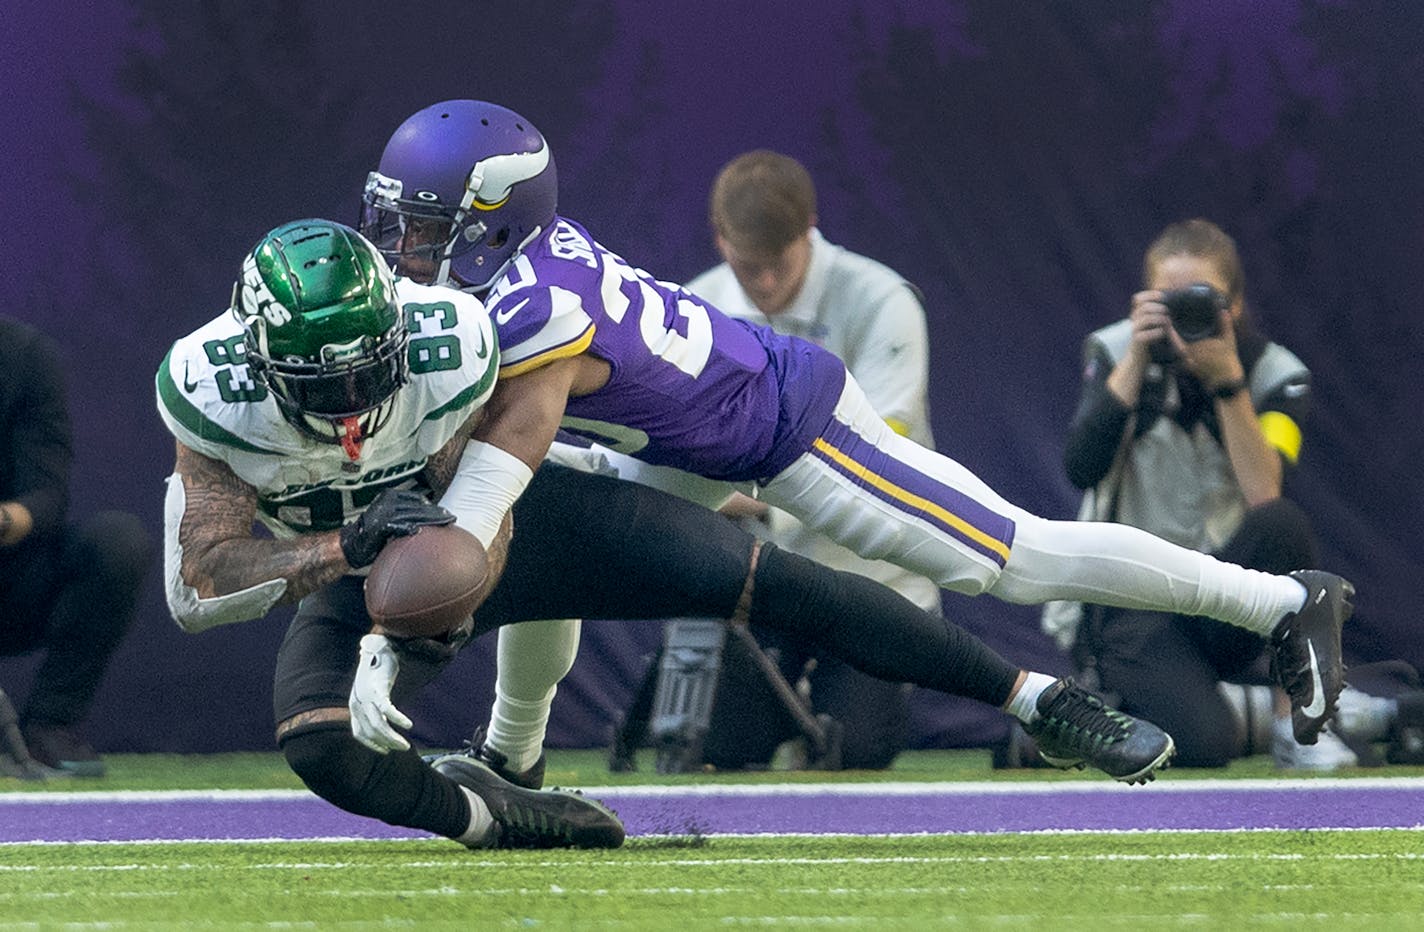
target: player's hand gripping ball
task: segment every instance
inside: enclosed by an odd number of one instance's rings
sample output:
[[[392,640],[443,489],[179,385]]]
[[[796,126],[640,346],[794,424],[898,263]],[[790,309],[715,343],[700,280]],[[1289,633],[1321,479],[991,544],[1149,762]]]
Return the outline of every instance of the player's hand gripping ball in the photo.
[[[455,525],[426,525],[410,536],[396,537],[387,542],[374,561],[364,586],[365,602],[372,621],[392,637],[441,638],[465,623],[484,596],[489,572],[487,553],[476,537]]]

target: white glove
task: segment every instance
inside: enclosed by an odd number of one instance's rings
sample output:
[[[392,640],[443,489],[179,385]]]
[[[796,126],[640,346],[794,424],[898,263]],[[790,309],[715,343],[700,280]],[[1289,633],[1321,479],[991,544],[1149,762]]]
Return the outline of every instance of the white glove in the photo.
[[[349,701],[352,731],[355,738],[364,745],[381,754],[394,750],[408,750],[411,744],[391,726],[412,727],[412,721],[392,704],[390,694],[399,669],[399,660],[388,639],[384,635],[366,634],[360,641],[360,658]]]

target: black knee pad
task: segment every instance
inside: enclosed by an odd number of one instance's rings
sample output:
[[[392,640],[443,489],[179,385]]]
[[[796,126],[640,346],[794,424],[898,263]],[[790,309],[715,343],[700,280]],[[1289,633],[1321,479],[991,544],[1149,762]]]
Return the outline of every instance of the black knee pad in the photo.
[[[835,610],[849,601],[842,578],[806,558],[783,550],[770,543],[763,543],[757,563],[749,620],[754,625],[795,638],[814,640],[827,636],[830,628],[844,615]]]
[[[412,827],[454,838],[464,832],[469,823],[469,808],[458,786],[435,773],[413,749],[380,754],[359,743],[352,735],[347,724],[343,721],[305,726],[285,734],[279,744],[291,768],[315,794],[346,811],[396,825]]]
[[[290,767],[315,794],[347,811],[362,812],[362,800],[378,755],[355,740],[346,722],[334,722],[296,729],[283,736],[279,746]]]

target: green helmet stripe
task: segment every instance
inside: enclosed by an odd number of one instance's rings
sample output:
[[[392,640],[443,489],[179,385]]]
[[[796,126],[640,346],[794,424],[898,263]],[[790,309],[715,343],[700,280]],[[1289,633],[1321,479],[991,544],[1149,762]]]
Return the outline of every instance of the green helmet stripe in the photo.
[[[160,365],[156,379],[158,395],[165,408],[174,419],[200,438],[250,453],[270,455],[281,455],[276,451],[264,449],[251,444],[231,433],[206,416],[183,395],[171,373],[170,364],[172,349]]]
[[[492,345],[488,368],[478,381],[461,392],[453,399],[425,416],[426,421],[436,420],[455,410],[468,406],[476,398],[490,390],[497,376],[499,357],[498,347]]]

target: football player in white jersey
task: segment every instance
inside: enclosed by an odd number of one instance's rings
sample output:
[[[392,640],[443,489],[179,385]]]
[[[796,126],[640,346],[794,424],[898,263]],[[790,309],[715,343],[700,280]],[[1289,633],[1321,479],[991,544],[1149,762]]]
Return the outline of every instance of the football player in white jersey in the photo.
[[[481,460],[477,431],[499,352],[484,307],[472,296],[393,279],[374,248],[351,229],[326,221],[297,221],[272,230],[245,259],[230,311],[175,343],[157,372],[158,409],[177,440],[177,461],[165,504],[165,573],[169,610],[191,632],[263,616],[278,601],[301,601],[276,660],[272,695],[279,746],[312,791],[348,811],[444,835],[472,846],[618,846],[625,834],[620,821],[601,806],[571,793],[526,792],[503,777],[541,785],[540,767],[500,768],[487,754],[446,755],[427,765],[397,729],[411,726],[396,704],[431,680],[468,638],[519,621],[566,617],[657,618],[690,613],[785,631],[870,673],[984,701],[1018,716],[1063,765],[1091,764],[1123,781],[1146,781],[1172,743],[1160,729],[1109,709],[1067,683],[1055,684],[1063,714],[1032,715],[1014,701],[1030,677],[962,629],[924,612],[880,584],[762,545],[724,517],[654,489],[549,463],[539,472],[512,511],[521,533],[511,535],[507,515],[494,533],[468,522],[468,485]],[[373,629],[362,595],[362,573],[390,538],[450,519],[477,530],[498,581],[468,626],[444,640],[390,638]],[[1084,729],[1109,738],[1099,747],[1081,747]],[[274,537],[255,537],[254,522],[268,525]]]
[[[349,811],[451,837],[474,847],[615,846],[624,840],[621,823],[598,804],[570,794],[524,793],[506,778],[531,788],[542,785],[542,766],[530,760],[511,766],[479,751],[423,762],[398,729],[411,727],[397,706],[434,676],[468,638],[515,622],[576,617],[625,619],[696,615],[786,631],[874,675],[981,700],[1031,720],[1014,702],[1029,676],[969,634],[863,577],[837,572],[759,542],[720,515],[648,487],[546,463],[513,508],[516,535],[505,518],[494,532],[469,521],[468,486],[481,461],[478,434],[499,351],[482,304],[472,296],[391,279],[388,267],[352,229],[326,221],[300,221],[272,230],[245,260],[230,311],[174,344],[157,375],[158,408],[177,439],[177,460],[166,500],[165,575],[169,608],[180,625],[192,632],[263,616],[277,602],[301,601],[277,656],[273,698],[278,742],[290,765],[315,793]],[[468,627],[443,640],[396,640],[374,630],[364,604],[361,575],[389,538],[452,519],[474,529],[489,550],[493,588]],[[1126,782],[1148,779],[1171,740],[1153,725],[1114,713],[1064,683],[1073,717],[1039,717],[1027,726],[1063,764],[1091,764]],[[1112,734],[1102,747],[1080,748],[1070,729]],[[268,525],[275,537],[254,537],[254,520]]]
[[[653,466],[740,485],[867,558],[884,559],[927,576],[948,589],[1029,604],[1066,599],[1211,617],[1271,638],[1277,679],[1291,697],[1296,736],[1311,744],[1332,713],[1343,681],[1340,628],[1351,612],[1352,585],[1329,573],[1263,574],[1219,561],[1126,526],[1045,520],[1007,502],[960,464],[896,434],[881,420],[838,359],[824,349],[730,318],[684,289],[660,280],[601,246],[581,225],[557,214],[557,175],[549,144],[526,118],[489,102],[452,99],[421,109],[395,130],[365,188],[362,228],[404,274],[484,296],[501,339],[501,373],[479,436],[504,454],[485,476],[487,508],[522,492],[562,426]],[[1047,713],[1061,692],[1049,678],[1031,678],[1018,696],[1029,708]]]
[[[489,549],[492,578],[503,566],[507,537],[461,520],[460,483],[466,482],[469,426],[493,387],[499,351],[489,320],[478,299],[393,279],[386,263],[358,233],[339,224],[311,219],[283,225],[267,234],[245,259],[230,310],[174,344],[157,374],[159,409],[178,445],[165,504],[165,583],[170,608],[179,625],[192,632],[261,616],[280,601],[303,600],[281,651],[276,695],[279,740],[336,728],[349,740],[345,699],[360,648],[360,662],[394,679],[400,662],[391,641],[370,629],[360,579],[388,539],[459,519]],[[343,744],[309,740],[288,753],[293,766],[313,790],[343,808],[442,834],[474,847],[615,847],[623,841],[623,826],[608,809],[575,793],[518,788],[468,756],[433,764],[372,754],[364,766],[342,766]],[[253,536],[254,518],[269,527],[275,540]],[[350,790],[369,781],[373,789],[362,799]],[[451,510],[429,503],[438,490]]]

